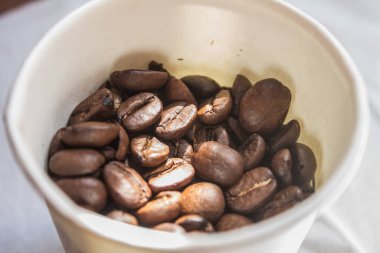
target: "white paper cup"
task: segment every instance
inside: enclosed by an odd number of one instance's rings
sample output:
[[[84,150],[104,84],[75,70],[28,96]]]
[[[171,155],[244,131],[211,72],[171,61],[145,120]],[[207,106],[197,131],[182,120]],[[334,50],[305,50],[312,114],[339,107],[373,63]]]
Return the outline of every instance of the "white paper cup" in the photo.
[[[353,177],[362,157],[368,133],[368,112],[363,82],[355,66],[340,44],[321,26],[305,14],[282,2],[276,1],[218,0],[162,0],[158,1],[138,0],[100,0],[90,2],[65,18],[44,37],[25,62],[12,91],[5,114],[8,136],[18,162],[30,180],[45,199],[64,246],[67,252],[205,252],[253,252],[257,253],[296,252],[316,217],[343,192]],[[254,82],[263,78],[276,77],[292,90],[292,102],[287,121],[294,118],[300,121],[302,128],[300,141],[310,146],[316,153],[318,164],[317,181],[318,191],[299,205],[271,219],[235,231],[206,235],[183,235],[161,232],[116,222],[78,207],[55,186],[46,173],[47,150],[50,140],[57,129],[64,125],[74,106],[97,88],[113,71],[128,68],[144,68],[151,59],[163,62],[173,75],[180,77],[189,74],[202,74],[211,76],[224,86],[230,86],[237,73],[245,74]]]

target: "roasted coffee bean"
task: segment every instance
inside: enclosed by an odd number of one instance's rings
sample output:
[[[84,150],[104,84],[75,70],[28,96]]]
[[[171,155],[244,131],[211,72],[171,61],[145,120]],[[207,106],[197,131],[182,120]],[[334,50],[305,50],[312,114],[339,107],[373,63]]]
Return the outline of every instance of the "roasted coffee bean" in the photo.
[[[55,153],[65,148],[63,143],[62,140],[62,133],[64,132],[64,128],[60,128],[53,137],[50,143],[48,153],[48,157],[50,157]]]
[[[107,89],[100,89],[88,97],[76,106],[71,114],[67,125],[71,125],[82,122],[93,120],[99,120],[99,121],[112,119],[114,114],[114,99],[111,91]]]
[[[296,143],[290,150],[292,155],[293,171],[292,175],[293,177],[294,183],[302,188],[310,185],[310,181],[314,178],[314,176],[316,169],[316,159],[313,152],[309,147],[304,144]]]
[[[224,214],[218,221],[216,225],[216,230],[219,231],[226,231],[235,229],[239,228],[252,224],[252,221],[248,218],[242,215],[230,213],[228,214]]]
[[[160,119],[163,106],[159,98],[155,95],[151,93],[143,92],[129,98],[118,108],[117,113],[118,118],[123,126],[129,131],[136,132],[141,131],[146,129],[152,125]]]
[[[220,89],[220,85],[214,80],[206,76],[196,75],[189,75],[191,76],[186,76],[180,79],[186,84],[186,85],[192,93],[198,100],[199,101],[212,96],[216,94]]]
[[[148,64],[148,69],[150,70],[157,71],[168,72],[163,66],[163,64],[155,61],[154,60],[152,61]]]
[[[295,144],[300,134],[300,126],[297,120],[293,120],[281,127],[271,136],[269,140],[270,150],[272,154],[273,154],[280,150],[281,149],[285,148],[289,148],[291,145]]]
[[[301,189],[295,186],[290,186],[276,193],[274,197],[271,201],[258,211],[257,218],[259,220],[261,220],[266,219],[282,212],[292,207],[304,199],[304,197]]]
[[[57,152],[50,158],[49,163],[49,169],[55,174],[59,176],[65,177],[72,176],[78,176],[92,173],[98,170],[105,162],[105,158],[100,152],[90,149],[72,149],[70,150],[62,150]]]
[[[202,178],[215,183],[221,186],[229,186],[233,184],[238,181],[241,177],[243,173],[243,169],[244,165],[243,160],[241,156],[238,152],[231,148],[225,145],[215,142],[211,141],[202,143],[194,154],[192,160],[192,164],[195,169],[198,176]]]
[[[195,98],[191,92],[188,88],[180,79],[176,79],[175,77],[171,77],[168,83],[166,84],[165,89],[165,95],[167,100],[172,103],[173,102],[184,102],[188,104],[194,104],[196,107],[198,104]]]
[[[113,85],[110,81],[106,81],[100,86],[98,90],[105,88],[109,89],[111,91],[114,101],[114,108],[116,111],[121,104],[123,100],[123,96],[119,89],[113,86]]]
[[[272,171],[276,177],[279,184],[282,188],[285,187],[290,186],[292,183],[292,159],[290,151],[287,149],[281,149],[274,155],[271,161],[271,167]]]
[[[156,90],[164,86],[167,82],[169,78],[169,74],[167,72],[147,70],[125,70],[123,71],[116,71],[112,73],[110,78],[112,83],[113,84],[120,89],[132,92],[138,92],[150,90]]]
[[[191,144],[184,139],[180,139],[174,143],[170,142],[168,144],[170,151],[169,157],[172,158],[180,158],[187,162],[191,164],[191,160],[193,155],[193,148]]]
[[[166,107],[162,113],[160,122],[156,128],[155,132],[157,135],[159,137],[166,140],[173,140],[178,139],[184,136],[188,132],[195,121],[197,114],[197,109],[195,105],[191,104],[187,104],[184,102],[176,102]]]
[[[151,228],[162,231],[178,233],[184,233],[186,232],[182,227],[178,225],[173,223],[165,222],[166,223],[162,223]]]
[[[265,142],[263,138],[258,134],[254,133],[240,146],[239,151],[243,159],[244,163],[244,170],[248,171],[246,170],[252,169],[258,166],[262,160],[265,154]]]
[[[215,96],[207,99],[201,104],[198,112],[198,116],[201,122],[208,125],[213,125],[218,124],[222,122],[228,118],[232,109],[232,98],[229,90],[224,89],[219,91]]]
[[[183,213],[188,214],[197,214],[202,216],[211,221],[215,221],[223,214],[225,207],[225,202],[224,197],[222,191],[219,186],[214,184],[205,182],[196,183],[189,186],[183,191],[182,196],[182,209]]]
[[[107,201],[107,191],[105,185],[101,181],[96,178],[90,177],[80,177],[82,178],[68,179],[59,179],[56,183],[74,202],[80,206],[93,211],[99,211],[106,205]]]
[[[184,228],[187,232],[195,231],[214,232],[214,228],[213,226],[208,219],[196,214],[189,214],[183,216],[179,218],[175,221],[175,224],[177,224]]]
[[[246,141],[248,136],[247,135],[241,127],[239,121],[232,117],[229,117],[227,121],[228,126],[231,134],[231,138],[234,139],[237,144],[240,144]]]
[[[106,146],[102,148],[98,151],[105,157],[106,161],[116,160],[115,159],[116,155],[116,151],[113,147],[109,146]]]
[[[232,142],[229,136],[228,132],[225,127],[221,125],[217,126],[213,126],[197,125],[199,126],[195,129],[194,136],[194,145],[198,145],[204,142],[209,141],[214,141],[228,146],[232,146]]]
[[[246,92],[242,99],[241,99],[239,111],[239,120],[243,128],[250,133],[258,133],[263,135],[267,135],[272,133],[281,125],[285,118],[288,111],[291,99],[291,94],[288,88],[276,79],[271,78],[269,79],[265,79],[258,82]]]
[[[170,190],[177,190],[181,189],[190,183],[194,177],[195,171],[192,165],[179,158],[169,158],[165,163],[161,165],[157,168],[152,171],[147,173],[144,177],[147,181],[149,186],[153,192],[158,192]]]
[[[160,223],[167,222],[173,220],[180,215],[181,211],[181,193],[176,191],[164,191],[159,193],[150,201],[142,207],[137,210],[136,214],[139,220],[143,223],[149,225],[155,225]]]
[[[109,192],[113,200],[120,206],[124,208],[131,209],[136,209],[142,206],[148,202],[152,195],[150,188],[137,171],[131,168],[120,162],[113,161],[107,164],[104,168],[104,179],[109,190]]]
[[[129,224],[134,225],[138,225],[138,221],[137,221],[136,217],[131,214],[121,210],[114,210],[110,212],[106,215],[106,216],[114,220]]]
[[[238,117],[239,112],[239,108],[241,99],[243,96],[252,85],[250,81],[244,76],[240,74],[238,74],[235,79],[232,87],[231,92],[233,100],[233,105],[232,114],[234,117]]]
[[[252,170],[245,172],[240,180],[235,184],[226,190],[225,194],[226,196],[226,201],[230,209],[235,212],[243,214],[249,214],[257,210],[262,206],[268,202],[274,194],[277,188],[277,183],[272,173],[268,168],[264,167],[259,167]]]
[[[142,166],[147,167],[153,167],[157,166],[162,163],[168,158],[170,150],[168,146],[154,137],[146,135],[142,135],[135,138],[131,140],[131,144],[130,146],[131,152],[133,159],[137,162]]]

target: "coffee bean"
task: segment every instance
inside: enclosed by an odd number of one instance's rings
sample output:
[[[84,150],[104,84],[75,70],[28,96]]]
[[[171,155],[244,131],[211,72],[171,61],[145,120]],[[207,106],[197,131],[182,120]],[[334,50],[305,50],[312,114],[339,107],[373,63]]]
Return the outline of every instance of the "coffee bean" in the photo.
[[[157,168],[150,172],[149,172],[143,176],[148,182],[149,186],[153,192],[159,192],[169,190],[177,190],[181,189],[190,183],[194,177],[195,173],[194,169],[190,164],[179,158],[169,158],[165,163],[161,165]]]
[[[240,146],[239,151],[243,159],[244,163],[244,170],[248,171],[246,170],[252,169],[258,166],[262,160],[265,154],[265,142],[263,138],[258,134],[254,133]]]
[[[71,125],[82,122],[93,120],[99,120],[99,121],[112,119],[114,112],[114,99],[111,91],[107,89],[100,89],[88,97],[76,106],[71,114],[67,125]]]
[[[175,224],[177,224],[184,228],[187,232],[195,231],[214,232],[214,228],[212,224],[209,221],[209,220],[199,215],[195,214],[190,214],[182,216],[175,221]]]
[[[64,131],[65,128],[60,128],[53,137],[50,143],[48,153],[48,157],[50,157],[55,153],[65,148],[63,143],[62,140],[62,135]]]
[[[170,151],[168,146],[156,138],[151,136],[146,135],[142,135],[135,138],[131,140],[131,144],[130,146],[131,152],[133,159],[137,162],[142,166],[147,167],[153,167],[157,166],[165,161],[168,157]]]
[[[56,183],[74,202],[80,206],[93,211],[99,211],[106,205],[107,199],[107,192],[106,188],[103,183],[99,180],[95,178],[91,177],[80,177],[82,178],[68,179],[59,179]]]
[[[114,220],[129,224],[134,225],[138,225],[138,221],[137,221],[136,217],[131,214],[121,210],[114,210],[110,212],[106,215],[106,216]]]
[[[211,221],[215,221],[223,214],[225,207],[225,202],[224,197],[222,191],[219,186],[214,184],[205,182],[196,183],[189,186],[183,191],[182,196],[182,207],[183,213],[188,214],[197,214],[202,216]]]
[[[113,86],[113,85],[110,81],[106,81],[100,86],[98,90],[105,88],[109,89],[111,92],[113,97],[114,103],[114,110],[117,110],[118,108],[121,104],[123,100],[123,95],[119,89]]]
[[[104,168],[104,179],[108,188],[110,194],[113,200],[119,205],[124,208],[131,209],[136,209],[146,204],[151,197],[152,194],[150,189],[146,182],[143,179],[138,172],[122,163],[114,161],[107,164]]]
[[[271,167],[272,171],[276,177],[280,186],[283,188],[284,187],[290,186],[292,183],[292,159],[290,151],[287,149],[281,149],[274,155],[271,161]]]
[[[240,180],[232,186],[226,190],[225,194],[226,196],[226,201],[230,209],[235,212],[243,214],[250,214],[258,209],[271,199],[275,192],[277,187],[277,183],[272,173],[268,168],[264,167],[259,167],[252,170],[245,172]]]
[[[231,148],[225,145],[215,142],[211,141],[202,143],[194,154],[192,160],[192,164],[196,170],[196,174],[200,177],[215,183],[221,186],[229,186],[233,184],[240,179],[243,173],[243,166],[244,168],[243,160],[241,156],[238,152]]]
[[[102,148],[98,151],[105,157],[106,161],[116,160],[115,159],[116,155],[116,151],[113,147],[109,146],[106,146]]]
[[[193,155],[193,148],[191,144],[184,139],[180,139],[174,143],[169,142],[168,147],[169,145],[170,151],[169,157],[172,158],[180,158],[187,162],[191,164],[191,160]]]
[[[314,177],[317,165],[316,163],[316,159],[313,152],[309,147],[304,144],[296,143],[290,150],[292,155],[293,167],[293,171],[292,175],[293,177],[294,183],[302,188],[307,186]]]
[[[196,75],[189,75],[191,76],[186,76],[182,78],[181,79],[198,100],[199,101],[212,96],[216,94],[220,89],[220,85],[214,80],[206,76]]]
[[[300,126],[297,120],[293,120],[288,123],[288,124],[284,125],[277,130],[276,131],[270,138],[269,141],[270,148],[272,153],[273,154],[280,150],[281,149],[285,148],[289,148],[291,145],[295,144],[300,134]]]
[[[49,169],[55,174],[62,177],[75,176],[83,175],[92,173],[98,170],[105,162],[105,158],[100,152],[90,149],[74,149],[70,150],[62,150],[57,152],[50,158],[49,163]]]
[[[184,233],[186,232],[182,227],[178,225],[173,223],[165,222],[166,223],[162,223],[151,228],[162,231],[178,233]]]
[[[238,144],[240,144],[247,140],[247,135],[241,127],[239,121],[232,117],[229,117],[227,121],[229,129],[231,134],[231,138]]]
[[[214,141],[228,146],[232,146],[232,142],[229,136],[228,132],[225,127],[221,125],[215,126],[211,126],[199,125],[196,129],[194,133],[194,145],[199,145],[204,142],[209,141]]]
[[[152,61],[148,64],[148,69],[150,70],[157,71],[168,72],[163,66],[163,64],[155,61],[154,60]]]
[[[216,225],[216,230],[220,232],[221,231],[226,231],[235,229],[239,228],[252,224],[252,221],[248,218],[242,215],[230,213],[228,214],[224,214],[219,220]]]
[[[239,108],[241,99],[243,96],[252,85],[250,81],[244,76],[240,74],[238,74],[235,79],[232,87],[231,92],[233,100],[233,105],[232,114],[234,117],[238,117],[239,112]]]
[[[123,90],[134,92],[138,92],[150,90],[155,90],[160,88],[164,86],[167,82],[169,78],[169,74],[167,72],[147,70],[126,70],[122,71],[116,71],[112,73],[110,78],[112,83],[117,87]]]
[[[288,88],[276,79],[271,78],[269,79],[265,79],[258,82],[246,92],[242,99],[241,99],[239,111],[239,120],[243,128],[250,133],[258,133],[263,135],[267,135],[272,133],[281,125],[285,118],[288,111],[291,99],[291,94]]]
[[[159,98],[155,95],[151,93],[143,92],[129,98],[118,108],[117,113],[118,118],[123,126],[129,131],[136,132],[141,131],[146,129],[152,125],[160,119],[163,106]]]
[[[172,103],[173,102],[184,102],[188,104],[194,104],[196,107],[198,104],[195,98],[191,92],[188,88],[180,79],[176,79],[175,77],[171,77],[168,83],[166,84],[165,89],[165,95],[168,101]]]
[[[157,135],[159,137],[166,140],[173,140],[178,139],[184,136],[189,130],[195,121],[197,114],[197,109],[195,105],[191,104],[187,104],[183,102],[176,102],[166,107],[162,113],[160,122],[156,128],[155,132]]]
[[[139,220],[143,223],[149,225],[155,225],[163,222],[167,222],[173,220],[180,215],[181,211],[181,193],[176,191],[164,191],[159,193],[150,201],[141,208],[137,210],[136,214]]]
[[[219,91],[215,96],[207,99],[201,104],[198,112],[198,116],[201,122],[205,124],[212,125],[218,124],[222,122],[227,119],[232,109],[232,100],[231,95],[229,91],[225,89]]]

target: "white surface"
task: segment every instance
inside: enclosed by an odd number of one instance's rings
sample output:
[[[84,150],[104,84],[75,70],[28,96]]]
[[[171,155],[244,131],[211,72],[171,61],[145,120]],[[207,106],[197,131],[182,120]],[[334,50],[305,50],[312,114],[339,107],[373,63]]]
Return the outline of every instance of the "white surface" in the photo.
[[[0,207],[0,252],[62,252],[59,243],[45,206],[32,190],[15,165],[4,140],[4,134],[0,132],[1,142],[0,151],[1,171],[0,184],[2,190],[0,194],[2,203]],[[378,15],[380,8],[376,1],[362,1],[361,5],[354,1],[337,1],[333,4],[328,1],[290,1],[299,6],[326,25],[347,48],[357,62],[367,82],[374,108],[376,97],[379,102],[380,94],[379,82],[380,76],[380,32],[378,28],[380,24]],[[65,1],[43,1],[9,14],[0,18],[0,61],[1,105],[3,105],[7,90],[16,74],[22,60],[36,42],[47,30],[53,24],[71,9],[79,5],[81,1]],[[380,207],[375,205],[377,200],[378,189],[370,185],[379,185],[379,172],[375,165],[380,159],[375,155],[376,149],[376,139],[379,144],[379,118],[374,118],[373,122],[377,126],[372,128],[369,146],[364,163],[353,184],[342,198],[333,208],[343,222],[347,224],[365,248],[370,252],[375,252],[376,240],[379,230],[379,218],[377,217]],[[324,222],[320,221],[314,225],[313,229],[301,252],[350,252],[346,242],[330,229]],[[373,115],[380,115],[378,106]]]

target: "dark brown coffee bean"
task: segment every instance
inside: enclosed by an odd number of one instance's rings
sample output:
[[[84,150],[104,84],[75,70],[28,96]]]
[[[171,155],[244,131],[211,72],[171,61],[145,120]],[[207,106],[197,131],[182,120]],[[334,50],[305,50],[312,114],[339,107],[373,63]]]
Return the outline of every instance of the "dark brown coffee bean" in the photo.
[[[232,142],[227,131],[225,127],[220,125],[218,126],[214,126],[198,125],[194,132],[194,141],[193,141],[195,146],[202,144],[203,142],[210,141],[214,141],[228,146],[232,146]]]
[[[237,213],[248,214],[252,213],[258,209],[271,199],[275,192],[277,188],[277,183],[272,173],[268,168],[264,167],[259,167],[252,170],[245,172],[240,180],[235,184],[226,190],[226,201],[230,209]]]
[[[238,152],[231,148],[225,145],[215,142],[211,141],[202,143],[194,154],[192,160],[192,164],[196,171],[196,174],[200,177],[215,183],[221,186],[229,186],[233,184],[240,179],[243,173],[243,166],[244,168],[243,160],[241,156]]]
[[[183,102],[176,102],[166,107],[162,113],[160,122],[156,128],[155,132],[157,135],[159,137],[166,140],[173,140],[178,139],[184,136],[188,132],[195,121],[197,114],[197,109],[195,105],[191,104],[187,104]]]
[[[277,130],[270,138],[269,140],[270,150],[273,155],[275,153],[281,149],[285,148],[289,148],[291,145],[295,144],[300,134],[300,126],[297,120],[293,120],[288,123],[288,124],[284,125]]]
[[[316,159],[313,152],[309,147],[304,144],[296,143],[290,150],[292,155],[293,167],[293,171],[292,175],[293,177],[294,183],[302,188],[310,185],[310,182],[314,177],[317,165],[316,163]]]
[[[282,188],[285,187],[290,186],[292,183],[292,159],[290,151],[287,149],[281,149],[274,155],[271,161],[271,167],[272,171],[276,177],[279,184]]]
[[[243,96],[252,85],[250,81],[244,76],[240,74],[238,74],[235,79],[233,85],[231,89],[231,92],[233,100],[233,105],[232,114],[234,117],[238,117],[239,112],[239,108],[241,99]]]
[[[206,76],[196,75],[189,75],[191,76],[186,76],[180,79],[186,84],[186,85],[192,93],[198,100],[199,101],[212,96],[216,94],[220,89],[220,85],[214,80]]]
[[[229,129],[231,134],[231,138],[239,145],[247,140],[248,136],[241,127],[239,121],[232,117],[229,117],[227,121]]]
[[[240,146],[239,151],[243,159],[244,163],[244,170],[248,171],[246,170],[252,169],[258,166],[262,160],[265,154],[265,142],[263,138],[258,134],[254,133]]]
[[[225,207],[225,202],[224,197],[222,191],[219,186],[214,184],[205,182],[196,183],[189,186],[183,191],[182,196],[182,207],[183,213],[188,214],[197,214],[202,216],[211,221],[215,221],[223,214]]]
[[[159,98],[151,93],[143,92],[129,98],[118,108],[117,113],[118,118],[123,126],[129,131],[136,132],[141,131],[146,129],[152,125],[160,119],[163,106]]]
[[[243,128],[250,133],[258,133],[263,135],[267,135],[272,133],[281,125],[285,118],[288,111],[291,99],[291,94],[289,89],[276,79],[271,78],[269,79],[265,79],[258,82],[246,92],[242,99],[241,99],[239,111],[239,120]]]
[[[208,125],[213,125],[218,124],[222,122],[228,118],[232,109],[232,99],[231,95],[229,91],[225,89],[219,91],[215,96],[207,99],[201,104],[198,112],[198,116],[201,122]]]
[[[162,231],[178,233],[184,233],[186,232],[182,227],[178,225],[173,223],[165,222],[166,223],[162,223],[151,228]]]
[[[167,100],[172,103],[175,102],[184,102],[188,104],[194,104],[196,107],[198,104],[193,95],[186,85],[179,79],[174,78],[176,77],[171,77],[168,83],[166,84],[165,89],[165,95]]]
[[[117,110],[120,106],[123,101],[123,96],[121,92],[118,88],[114,87],[112,83],[110,81],[106,81],[100,86],[98,90],[105,88],[109,89],[111,91],[114,101],[114,110]]]
[[[116,155],[116,151],[113,147],[109,146],[106,146],[100,149],[99,150],[100,153],[105,157],[106,161],[116,160],[115,159]]]
[[[129,224],[134,225],[138,225],[138,221],[137,221],[136,217],[131,214],[121,210],[114,210],[110,212],[106,215],[106,216],[114,220]]]
[[[98,170],[105,162],[105,158],[100,152],[90,149],[73,149],[71,150],[62,150],[57,152],[50,158],[49,163],[49,169],[55,174],[62,177],[83,175],[92,173]]]
[[[125,70],[123,71],[116,71],[112,73],[110,78],[112,83],[117,87],[123,90],[134,92],[138,92],[150,90],[156,90],[164,86],[167,82],[169,78],[169,74],[167,72],[147,70]]]
[[[111,91],[107,89],[100,89],[88,97],[76,106],[71,114],[67,125],[71,125],[82,122],[93,120],[100,120],[98,121],[109,120],[113,118],[114,112],[114,99]]]
[[[48,157],[51,157],[52,155],[60,150],[64,149],[65,147],[62,141],[62,135],[64,131],[64,128],[60,128],[53,137],[50,143],[48,153]]]
[[[149,225],[153,225],[173,220],[180,215],[181,211],[181,193],[176,191],[164,191],[159,193],[150,201],[145,205],[139,209],[138,209],[136,213],[139,220],[143,223]]]
[[[168,146],[154,137],[146,135],[142,135],[132,139],[130,147],[133,159],[137,162],[142,166],[147,167],[154,167],[159,165],[165,161],[168,157],[170,151]]]
[[[174,143],[170,142],[169,143],[168,145],[170,149],[170,153],[169,157],[172,158],[180,158],[187,162],[191,164],[191,160],[193,155],[193,148],[191,144],[184,139],[180,139]]]
[[[221,231],[226,231],[236,229],[252,224],[252,221],[248,218],[242,215],[230,213],[228,214],[224,214],[219,220],[216,225],[216,230],[220,232]]]
[[[170,158],[163,164],[157,168],[150,172],[149,172],[143,176],[148,182],[149,186],[153,192],[158,192],[170,190],[177,190],[181,189],[190,183],[194,177],[195,171],[192,165],[179,158]]]
[[[155,61],[154,60],[152,61],[148,64],[148,69],[150,70],[157,71],[168,72],[163,66],[163,64]]]
[[[106,205],[107,201],[107,191],[105,185],[99,180],[95,178],[91,177],[80,177],[82,178],[68,179],[59,179],[56,183],[74,202],[80,206],[93,211],[99,211]]]
[[[179,218],[175,221],[175,224],[177,224],[184,228],[187,232],[195,231],[214,232],[214,228],[213,226],[208,219],[196,214],[189,214],[183,216]]]
[[[114,161],[107,164],[104,168],[104,179],[109,190],[109,192],[113,200],[119,205],[124,208],[131,209],[136,209],[142,206],[148,202],[152,195],[150,188],[140,175],[138,172],[122,163]]]

